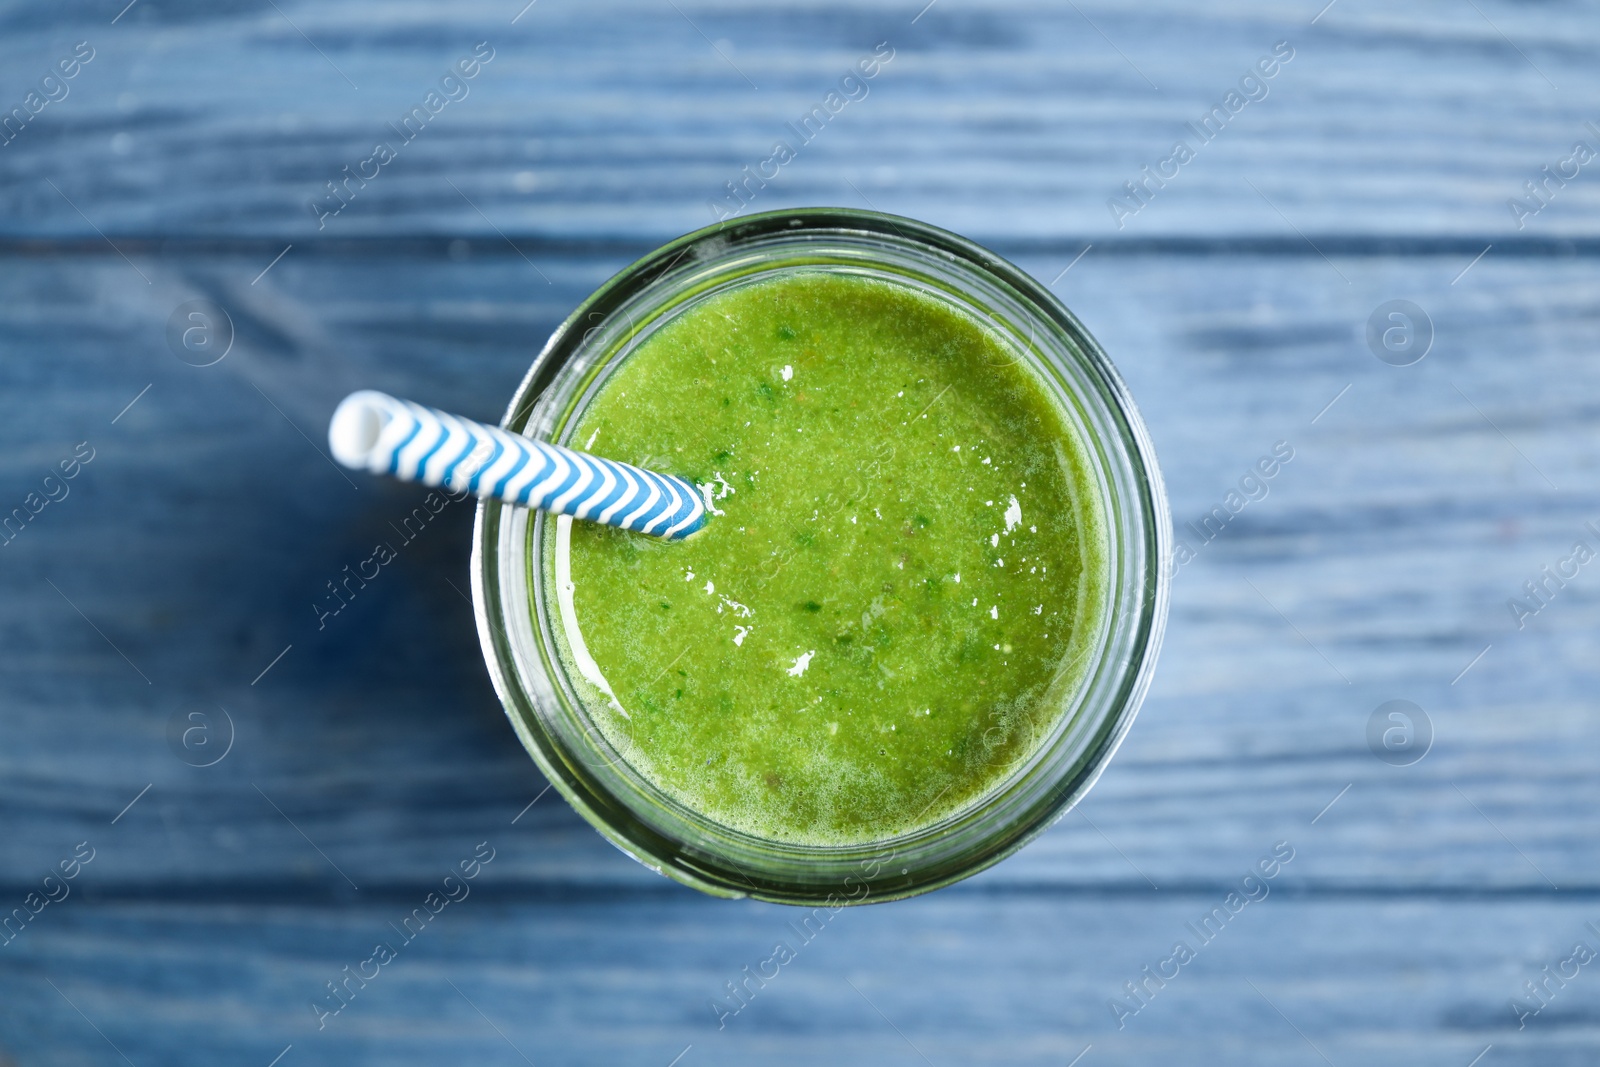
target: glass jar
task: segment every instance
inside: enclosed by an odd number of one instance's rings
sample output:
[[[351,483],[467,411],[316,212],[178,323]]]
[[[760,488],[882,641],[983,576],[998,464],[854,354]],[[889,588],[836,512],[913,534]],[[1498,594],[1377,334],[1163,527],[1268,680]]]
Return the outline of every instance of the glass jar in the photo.
[[[762,839],[725,827],[687,808],[637,773],[589,716],[558,653],[561,624],[545,527],[556,517],[487,500],[478,505],[472,562],[474,601],[481,643],[493,681],[517,734],[549,781],[614,845],[657,872],[711,894],[828,907],[906,897],[948,884],[999,862],[1052,824],[1092,785],[1123,738],[1150,683],[1167,613],[1170,519],[1153,448],[1127,389],[1098,344],[1046,288],[1014,266],[968,240],[917,221],[877,213],[828,208],[764,213],[703,229],[663,246],[609,279],[554,332],[509,404],[503,427],[533,437],[565,444],[587,403],[640,341],[691,303],[768,271],[795,268],[853,271],[911,286],[963,308],[1028,365],[1079,436],[1097,482],[1106,523],[1107,606],[1093,648],[1094,662],[1046,735],[988,793],[929,827],[860,845],[800,845]]]

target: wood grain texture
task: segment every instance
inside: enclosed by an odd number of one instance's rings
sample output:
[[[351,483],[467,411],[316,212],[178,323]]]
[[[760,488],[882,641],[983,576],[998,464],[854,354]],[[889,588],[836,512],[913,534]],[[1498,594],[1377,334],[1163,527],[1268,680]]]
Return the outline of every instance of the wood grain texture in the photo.
[[[578,6],[542,0],[511,24],[523,4],[499,0],[442,6],[141,3],[115,23],[96,6],[16,7],[0,19],[0,100],[9,108],[79,39],[97,49],[63,101],[49,105],[0,155],[7,233],[93,235],[190,233],[306,237],[319,232],[307,202],[384,142],[395,141],[397,157],[320,231],[323,236],[420,232],[669,237],[714,221],[707,204],[787,138],[799,154],[755,200],[759,208],[831,202],[909,214],[982,238],[1269,234],[1596,236],[1600,185],[1586,169],[1520,230],[1505,201],[1560,161],[1600,118],[1596,23],[1591,6],[1430,1],[1402,11],[1345,0],[1311,23],[1323,3],[1283,5],[940,3],[912,22],[923,3],[664,4],[649,0]],[[1105,202],[1160,159],[1281,40],[1295,56],[1207,145],[1153,201],[1119,230]],[[477,41],[489,41],[496,58],[407,145],[391,129]],[[806,145],[787,131],[882,41],[895,58]]]
[[[9,272],[5,332],[13,348],[2,491],[19,503],[49,464],[84,439],[98,450],[72,490],[3,550],[13,649],[3,669],[18,700],[2,789],[17,822],[1,847],[21,870],[101,827],[147,784],[156,784],[126,821],[160,831],[161,843],[125,868],[127,884],[265,879],[333,892],[343,883],[260,794],[273,800],[358,883],[409,882],[447,840],[520,810],[544,785],[515,744],[484,678],[465,594],[468,511],[445,512],[349,608],[319,628],[314,602],[417,505],[415,489],[341,474],[320,451],[321,428],[344,393],[365,384],[491,419],[554,321],[621,261],[545,258],[546,286],[520,257],[491,248],[463,259],[287,258],[252,287],[257,261],[216,256],[142,260],[161,299],[118,256],[74,257]],[[1030,885],[1205,881],[1261,842],[1283,805],[1311,817],[1348,783],[1344,845],[1305,867],[1331,884],[1468,887],[1593,886],[1593,724],[1581,709],[1594,683],[1595,596],[1580,579],[1519,632],[1505,602],[1561,555],[1595,514],[1594,367],[1580,357],[1596,307],[1570,266],[1539,260],[1485,260],[1452,287],[1457,259],[1340,259],[1296,259],[1092,257],[1062,279],[1063,293],[1119,361],[1152,427],[1180,524],[1202,518],[1279,439],[1296,449],[1270,490],[1177,574],[1168,648],[1139,725],[1084,810],[1105,837],[1076,815],[987,878]],[[554,803],[526,817],[553,837],[522,876],[531,881],[654,883]],[[1380,364],[1362,341],[1368,311],[1402,291],[1434,311],[1437,349],[1413,368]],[[165,349],[166,309],[196,296],[224,303],[238,327],[235,351],[213,368],[190,368]],[[1368,714],[1393,697],[1417,701],[1436,721],[1436,750],[1411,769],[1384,766],[1365,747]],[[214,703],[230,711],[239,736],[225,763],[197,770],[173,757],[164,732],[173,713]],[[86,298],[107,311],[51,361],[23,351]],[[108,536],[139,559],[131,568],[105,555]],[[1061,267],[1025,256],[1021,265],[1046,278]],[[1455,685],[1450,682],[1488,644],[1494,648]]]
[[[1509,1000],[1583,939],[1600,948],[1596,691],[1600,572],[1586,568],[1520,629],[1506,604],[1600,519],[1597,176],[1586,168],[1518,231],[1504,202],[1597,121],[1593,7],[1425,4],[1396,13],[1354,0],[1320,8],[982,4],[891,5],[563,4],[405,6],[139,3],[122,14],[83,3],[0,10],[0,106],[10,107],[79,39],[98,50],[70,88],[0,150],[0,517],[85,441],[95,458],[0,551],[0,907],[16,907],[81,840],[97,849],[72,890],[0,950],[0,1064],[201,1063],[326,1063],[668,1063],[825,1061],[1067,1063],[1185,1062],[1435,1064],[1588,1064],[1599,1046],[1600,982],[1586,968],[1520,1031]],[[1167,643],[1151,696],[1123,748],[1087,801],[1020,854],[966,884],[911,902],[843,913],[723,1031],[706,1003],[804,912],[704,898],[655,876],[607,845],[544,786],[488,687],[465,596],[470,512],[453,506],[322,629],[312,604],[417,505],[416,488],[340,473],[321,452],[326,419],[345,392],[371,386],[493,421],[548,332],[596,285],[661,239],[712,220],[706,202],[881,39],[896,58],[755,201],[755,208],[822,202],[906,212],[984,239],[1056,290],[1114,356],[1150,423],[1182,537],[1280,440],[1295,458],[1176,578]],[[1104,202],[1281,38],[1297,51],[1270,88],[1119,231]],[[320,1033],[307,1003],[483,840],[498,852],[476,887]],[[321,232],[304,203],[480,39],[496,59]],[[1279,840],[1297,852],[1271,890],[1120,1030],[1107,1004]],[[1389,699],[1416,701],[1433,721],[1433,749],[1414,767],[1388,767],[1367,748],[1368,716]],[[238,336],[220,364],[195,369],[167,349],[168,316],[194,298],[224,305]],[[1436,334],[1424,361],[1391,368],[1367,350],[1368,316],[1398,297],[1423,306]],[[214,767],[190,767],[169,746],[172,717],[222,707],[232,719],[233,746]]]
[[[349,1003],[320,1030],[310,1002],[372,950],[416,901],[398,900],[333,909],[65,904],[50,926],[33,932],[3,979],[8,1040],[24,1062],[99,1063],[156,1062],[182,1067],[227,1062],[265,1065],[291,1045],[282,1063],[666,1064],[692,1045],[680,1063],[817,1062],[1064,1064],[1092,1045],[1081,1063],[1145,1064],[1157,1059],[1264,1066],[1361,1063],[1392,1067],[1463,1067],[1490,1045],[1496,1063],[1581,1065],[1592,1061],[1595,1001],[1586,969],[1519,1033],[1508,996],[1522,975],[1567,955],[1595,908],[1551,902],[1489,903],[1306,901],[1272,895],[1244,910],[1119,1028],[1108,1002],[1160,960],[1219,897],[1147,893],[1106,900],[956,891],[894,907],[845,910],[804,940],[787,924],[805,914],[788,908],[697,899],[510,904],[471,897],[445,911],[364,987],[351,982]],[[786,938],[798,953],[721,1028],[711,1002],[763,960]],[[34,1052],[70,1047],[77,1057]]]

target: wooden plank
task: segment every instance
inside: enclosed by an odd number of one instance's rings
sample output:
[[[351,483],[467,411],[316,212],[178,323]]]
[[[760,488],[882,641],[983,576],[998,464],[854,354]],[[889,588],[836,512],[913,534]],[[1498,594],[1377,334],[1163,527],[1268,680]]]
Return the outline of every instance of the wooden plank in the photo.
[[[512,252],[473,242],[462,259],[288,255],[253,285],[270,255],[151,255],[136,260],[150,284],[116,254],[11,258],[0,271],[0,494],[15,505],[82,440],[97,450],[71,489],[5,548],[7,743],[0,751],[0,873],[19,890],[80,839],[107,847],[96,890],[108,896],[322,900],[428,881],[461,841],[505,824],[544,788],[487,687],[465,598],[468,512],[446,511],[365,594],[319,632],[313,602],[416,504],[414,489],[340,474],[316,447],[333,406],[347,390],[370,385],[492,420],[552,324],[624,260],[570,253],[539,260],[549,285]],[[1593,889],[1595,723],[1585,712],[1597,671],[1585,641],[1599,620],[1587,570],[1519,632],[1505,602],[1564,554],[1595,511],[1594,365],[1586,358],[1596,306],[1582,261],[1488,256],[1452,284],[1470,257],[1098,257],[1091,251],[1058,286],[1119,362],[1152,427],[1179,523],[1201,519],[1280,438],[1296,451],[1270,488],[1176,576],[1169,640],[1151,698],[1122,751],[1083,808],[978,883],[990,886],[1186,886],[1223,878],[1248,859],[1282,816],[1305,824],[1333,799],[1326,845],[1296,872],[1325,889]],[[605,845],[551,793],[517,824],[529,844],[496,872],[532,896],[580,886],[672,890]],[[234,351],[216,367],[188,367],[165,348],[165,319],[176,305],[201,296],[228,306],[238,327]],[[1412,368],[1379,363],[1362,340],[1368,313],[1398,294],[1430,309],[1438,331],[1433,353]],[[1413,768],[1385,766],[1366,747],[1368,715],[1396,697],[1420,703],[1436,727],[1434,751]],[[165,740],[171,715],[222,705],[238,732],[228,759],[207,769],[181,763]],[[1021,259],[1041,279],[1056,277],[1070,256]]]
[[[333,908],[241,909],[197,904],[96,905],[68,899],[9,946],[0,986],[10,1010],[0,1016],[0,1048],[17,1063],[109,1063],[214,1064],[385,1064],[658,1064],[810,1063],[823,1062],[1066,1064],[1092,1046],[1080,1064],[1146,1064],[1163,1059],[1249,1065],[1352,1064],[1463,1067],[1492,1044],[1486,1064],[1580,1064],[1591,1059],[1600,988],[1586,966],[1520,1029],[1510,1001],[1582,941],[1593,947],[1594,901],[1442,901],[1425,897],[1330,901],[1271,894],[1215,927],[1207,944],[1189,928],[1221,904],[1221,894],[1149,892],[1086,898],[956,890],[915,901],[814,917],[808,942],[790,926],[811,914],[794,909],[707,900],[684,890],[677,899],[513,905],[470,896],[439,914],[407,945],[392,929],[421,898]],[[1108,1005],[1149,967],[1158,968],[1182,939],[1196,956],[1148,994],[1137,1012],[1119,1017]],[[396,958],[348,985],[348,1004],[320,1017],[310,1003],[383,941],[396,942]],[[757,971],[782,939],[796,952],[732,1014],[726,985]]]
[[[798,155],[753,195],[756,208],[828,203],[897,211],[989,239],[1049,236],[1097,240],[1170,234],[1363,235],[1595,236],[1600,186],[1585,168],[1520,227],[1506,202],[1583,140],[1598,148],[1596,22],[1564,9],[1430,1],[1399,11],[1357,3],[1282,5],[940,3],[914,19],[922,3],[793,3],[751,11],[726,3],[537,5],[495,1],[431,8],[353,3],[181,11],[138,3],[114,24],[96,7],[10,15],[0,52],[0,102],[11,108],[81,39],[96,56],[0,153],[0,203],[7,235],[252,234],[303,240],[320,232],[308,202],[389,141],[397,155],[322,224],[321,235],[408,233],[669,236],[712,222],[726,184],[771,157],[775,140],[791,141]],[[496,57],[408,143],[391,129],[477,41],[489,41]],[[807,143],[789,131],[882,41],[895,57]],[[1106,203],[1186,136],[1196,155],[1120,229]],[[1208,142],[1190,132],[1280,40],[1295,54]]]

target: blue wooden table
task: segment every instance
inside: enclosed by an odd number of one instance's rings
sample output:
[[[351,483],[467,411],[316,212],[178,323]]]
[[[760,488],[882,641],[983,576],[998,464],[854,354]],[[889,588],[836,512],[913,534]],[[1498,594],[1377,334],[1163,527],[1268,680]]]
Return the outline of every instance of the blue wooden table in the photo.
[[[1581,2],[1261,3],[802,3],[478,1],[448,5],[94,1],[0,10],[0,916],[0,1064],[146,1065],[846,1063],[1577,1065],[1600,1060],[1600,726],[1595,715],[1600,619],[1600,288],[1600,8]],[[659,242],[730,212],[833,203],[912,215],[980,239],[1052,286],[1105,344],[1135,392],[1161,455],[1184,558],[1157,682],[1127,742],[1089,799],[1035,843],[982,877],[910,902],[840,912],[734,1013],[726,988],[768,958],[797,911],[708,898],[654,876],[608,846],[544,785],[490,691],[467,603],[468,507],[447,508],[337,617],[314,606],[417,502],[414,488],[343,474],[324,454],[327,416],[346,391],[371,386],[492,421],[551,328],[600,281]],[[197,300],[226,310],[232,346],[213,364],[173,341]],[[460,861],[490,855],[467,894],[403,936],[403,924]],[[1265,487],[1240,482],[1280,441],[1294,456]],[[1228,896],[1276,848],[1276,875],[1249,899]],[[400,947],[365,979],[378,941]]]

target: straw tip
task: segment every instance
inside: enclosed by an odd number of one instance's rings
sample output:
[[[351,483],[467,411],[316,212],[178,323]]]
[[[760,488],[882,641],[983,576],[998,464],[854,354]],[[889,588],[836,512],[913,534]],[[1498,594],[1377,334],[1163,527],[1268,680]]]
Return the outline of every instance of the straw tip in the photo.
[[[389,422],[391,398],[381,392],[363,390],[351,394],[341,401],[330,420],[328,438],[331,453],[338,462],[351,469],[365,469],[384,427]]]

